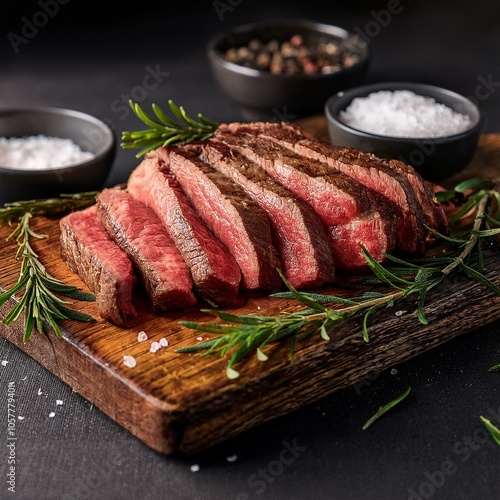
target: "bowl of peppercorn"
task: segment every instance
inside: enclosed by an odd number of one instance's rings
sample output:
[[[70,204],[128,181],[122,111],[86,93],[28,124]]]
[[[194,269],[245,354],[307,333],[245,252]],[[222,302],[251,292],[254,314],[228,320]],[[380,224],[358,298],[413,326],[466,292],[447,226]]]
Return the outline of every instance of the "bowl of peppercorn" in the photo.
[[[370,59],[370,55],[366,42],[357,35],[337,26],[306,20],[281,20],[241,25],[213,35],[209,41],[207,51],[213,76],[224,92],[234,101],[249,111],[261,116],[288,117],[306,116],[322,111],[325,102],[333,93],[358,85],[363,81]]]

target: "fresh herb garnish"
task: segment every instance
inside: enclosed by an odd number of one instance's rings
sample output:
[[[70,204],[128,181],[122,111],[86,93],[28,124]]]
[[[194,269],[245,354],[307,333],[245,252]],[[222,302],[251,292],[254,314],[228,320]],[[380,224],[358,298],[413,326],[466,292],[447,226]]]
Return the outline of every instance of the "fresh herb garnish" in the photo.
[[[406,391],[395,399],[385,405],[381,406],[377,412],[363,425],[362,429],[365,430],[373,424],[377,420],[387,412],[402,401],[409,395],[411,391],[411,387],[408,387]]]
[[[492,437],[496,443],[496,444],[500,446],[500,429],[499,429],[493,424],[492,424],[490,420],[480,415],[480,419]]]
[[[69,302],[60,297],[88,301],[96,300],[94,295],[80,291],[76,287],[67,285],[49,274],[38,258],[30,243],[30,238],[44,239],[47,235],[38,234],[30,228],[31,212],[25,212],[21,217],[16,227],[7,239],[15,238],[18,245],[16,259],[22,259],[20,274],[17,283],[8,290],[0,294],[0,307],[16,293],[24,289],[23,294],[20,299],[3,320],[4,324],[8,325],[19,319],[23,312],[25,312],[24,326],[24,342],[28,342],[35,327],[39,332],[44,333],[47,325],[51,327],[58,337],[62,334],[57,322],[67,319],[89,322],[94,320],[91,316],[72,309],[68,306]]]
[[[60,197],[52,198],[28,200],[6,203],[0,211],[0,221],[5,221],[9,222],[22,217],[25,213],[29,213],[34,216],[40,216],[55,217],[63,215],[72,211],[83,209],[94,204],[99,191],[92,191],[73,194],[61,194]]]
[[[488,371],[491,372],[500,371],[500,364],[497,364],[490,367]]]
[[[129,99],[129,104],[132,110],[139,119],[150,128],[137,131],[123,131],[121,147],[125,149],[130,148],[142,148],[135,156],[138,158],[157,148],[173,144],[186,143],[196,140],[203,140],[212,136],[219,124],[198,113],[197,120],[190,117],[182,106],[177,106],[172,100],[168,101],[169,109],[173,116],[169,117],[158,105],[152,103],[153,116],[147,113],[136,103]]]
[[[375,312],[413,296],[418,319],[423,324],[428,324],[424,309],[427,293],[452,275],[460,273],[484,285],[494,294],[500,295],[500,288],[489,279],[485,273],[483,253],[486,247],[496,246],[500,231],[500,193],[495,182],[483,179],[473,179],[457,185],[458,189],[441,193],[440,198],[448,203],[457,204],[457,213],[450,222],[450,226],[459,226],[452,236],[435,233],[441,244],[434,256],[405,260],[389,255],[387,264],[383,265],[373,259],[366,249],[362,248],[366,260],[374,275],[364,282],[384,286],[383,291],[368,291],[358,296],[348,298],[325,294],[313,294],[296,290],[281,276],[288,290],[271,296],[293,298],[307,308],[296,312],[286,312],[278,316],[239,315],[212,309],[203,310],[220,319],[223,323],[180,321],[181,325],[199,331],[215,334],[214,338],[198,344],[177,349],[176,352],[187,353],[202,351],[202,355],[212,354],[229,355],[226,372],[229,378],[234,379],[239,375],[233,366],[254,352],[260,360],[266,360],[267,356],[263,351],[266,345],[273,342],[289,339],[292,361],[296,341],[318,332],[323,340],[329,341],[328,330],[335,325],[357,314],[363,314],[362,334],[365,341],[369,341],[369,319]],[[464,219],[471,221],[466,225]]]

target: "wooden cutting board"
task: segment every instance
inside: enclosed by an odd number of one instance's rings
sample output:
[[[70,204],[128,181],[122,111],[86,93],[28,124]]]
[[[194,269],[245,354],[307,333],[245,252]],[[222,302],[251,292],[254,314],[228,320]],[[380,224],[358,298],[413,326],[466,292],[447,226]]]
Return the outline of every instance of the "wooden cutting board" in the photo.
[[[330,332],[331,340],[327,342],[314,335],[297,343],[294,364],[290,363],[288,345],[268,345],[269,360],[261,363],[253,357],[238,367],[241,377],[231,381],[224,375],[227,359],[216,356],[201,357],[197,354],[181,354],[173,352],[179,347],[192,345],[208,337],[179,326],[178,320],[213,321],[212,317],[200,312],[198,307],[181,313],[154,315],[146,302],[139,306],[140,315],[123,329],[100,320],[89,324],[67,321],[62,324],[63,338],[36,334],[24,345],[22,320],[9,327],[0,322],[0,333],[151,448],[165,454],[191,454],[350,385],[363,378],[420,354],[457,336],[500,318],[500,297],[493,296],[483,287],[464,278],[440,286],[429,295],[426,310],[429,323],[426,327],[419,323],[411,305],[390,309],[372,316],[369,343],[363,342],[359,318],[346,321]],[[56,277],[86,290],[86,286],[62,262],[59,252],[59,228],[57,220],[38,218],[34,226],[35,230],[49,235],[48,240],[36,241],[34,246],[49,271]],[[466,169],[444,183],[450,186],[462,179],[478,176],[497,177],[500,173],[500,134],[482,135],[477,155]],[[4,223],[0,228],[0,289],[6,289],[17,281],[20,264],[14,260],[15,245],[4,240],[12,230]],[[244,307],[233,312],[273,315],[299,308],[293,300],[270,298],[263,294],[253,294]],[[500,254],[487,255],[488,277],[500,285]],[[307,129],[322,137],[327,138],[326,124],[321,116],[300,123]],[[96,303],[77,303],[75,307],[99,319]],[[163,337],[169,340],[169,345],[154,353],[150,352],[150,343]],[[123,362],[123,355],[133,355],[137,361],[136,368],[127,368]],[[0,319],[14,306],[11,301],[0,308]],[[138,342],[138,334],[142,330],[149,336],[146,342]],[[346,295],[347,291],[328,288],[323,291]]]

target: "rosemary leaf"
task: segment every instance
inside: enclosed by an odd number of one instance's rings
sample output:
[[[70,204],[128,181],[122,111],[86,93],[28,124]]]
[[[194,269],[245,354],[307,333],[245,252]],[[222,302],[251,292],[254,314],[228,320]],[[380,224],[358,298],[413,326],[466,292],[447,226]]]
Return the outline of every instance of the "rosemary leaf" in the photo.
[[[153,103],[152,108],[154,116],[145,112],[140,105],[129,99],[129,104],[136,117],[149,128],[144,130],[134,131],[123,131],[121,138],[121,148],[126,149],[136,148],[141,150],[136,155],[137,159],[157,148],[174,144],[188,143],[197,140],[204,140],[212,136],[219,124],[198,113],[197,120],[189,116],[183,107],[176,104],[171,100],[168,101],[169,110],[171,117],[157,104]]]
[[[490,367],[488,371],[491,372],[500,371],[500,364],[497,364]]]
[[[492,437],[496,444],[500,446],[500,429],[495,426],[490,420],[480,415],[480,419]]]
[[[365,430],[369,428],[372,424],[391,409],[402,401],[409,395],[411,391],[411,387],[408,387],[406,391],[395,399],[385,405],[381,406],[377,412],[363,425],[362,429]]]

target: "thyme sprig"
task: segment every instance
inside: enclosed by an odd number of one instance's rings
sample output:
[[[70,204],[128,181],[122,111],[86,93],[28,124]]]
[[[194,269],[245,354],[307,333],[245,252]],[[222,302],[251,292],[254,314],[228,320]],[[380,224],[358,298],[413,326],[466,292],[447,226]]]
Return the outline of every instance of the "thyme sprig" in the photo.
[[[293,288],[280,272],[287,291],[274,294],[271,297],[293,298],[306,309],[274,316],[240,315],[218,310],[208,309],[203,310],[223,321],[218,323],[181,321],[182,325],[194,330],[215,334],[215,337],[195,345],[179,348],[175,352],[186,353],[199,352],[203,355],[218,354],[222,356],[230,355],[225,372],[231,380],[240,376],[234,366],[253,352],[261,362],[269,359],[264,350],[267,344],[290,339],[290,354],[292,362],[296,341],[317,332],[325,342],[330,339],[328,331],[337,324],[356,315],[362,314],[362,334],[364,341],[369,342],[369,319],[375,312],[413,296],[418,320],[423,324],[428,324],[424,309],[427,294],[450,276],[460,273],[484,285],[494,294],[500,295],[500,288],[486,277],[483,252],[486,246],[496,244],[495,240],[500,234],[500,193],[495,182],[483,179],[472,179],[456,186],[454,190],[443,192],[440,196],[444,203],[456,206],[457,210],[449,224],[458,228],[451,236],[434,232],[440,243],[439,250],[435,255],[416,259],[403,259],[387,254],[387,264],[383,265],[376,261],[363,246],[362,251],[373,276],[365,281],[369,285],[383,285],[383,291],[368,290],[357,296],[347,298],[333,295],[302,292]],[[473,221],[465,226],[464,219]]]
[[[182,106],[177,106],[172,100],[168,101],[171,117],[166,114],[160,106],[152,104],[153,115],[147,113],[136,103],[129,99],[129,105],[136,116],[149,128],[137,131],[123,131],[121,147],[125,149],[134,148],[142,148],[135,156],[139,158],[154,149],[173,144],[191,142],[195,140],[203,140],[211,137],[219,124],[211,120],[199,112],[196,119],[190,117]]]
[[[46,235],[37,233],[29,226],[33,215],[31,211],[24,211],[16,227],[7,239],[15,239],[18,245],[16,260],[22,259],[20,273],[17,283],[9,289],[0,294],[0,307],[18,292],[23,291],[19,300],[5,317],[3,323],[9,325],[18,320],[25,311],[23,341],[25,342],[29,340],[35,327],[40,333],[45,333],[47,324],[58,336],[62,336],[58,322],[71,318],[79,321],[88,322],[95,321],[92,317],[69,307],[70,302],[61,298],[89,301],[95,300],[94,295],[81,291],[76,287],[68,285],[52,276],[41,263],[31,244],[31,238],[38,239],[46,239]],[[19,207],[14,203],[13,210],[0,213],[5,219],[10,221]],[[43,208],[45,214],[48,208],[55,206],[51,203],[45,204],[36,204],[35,213]],[[28,208],[21,203],[23,209]]]

